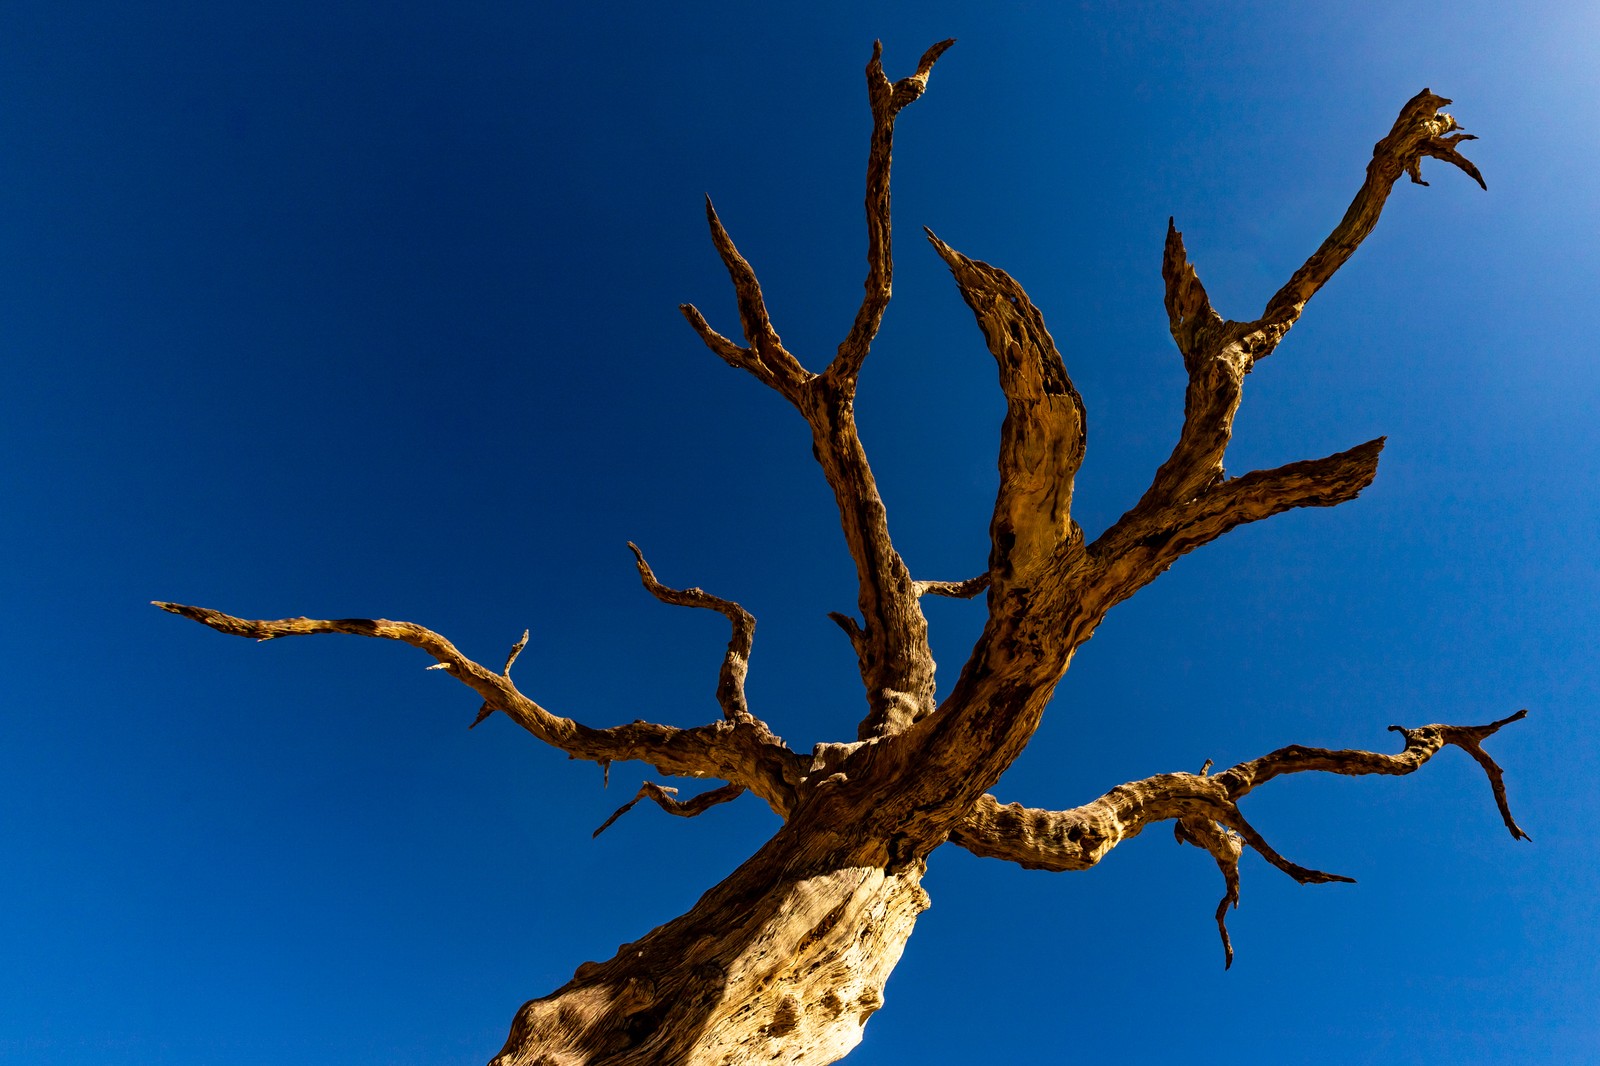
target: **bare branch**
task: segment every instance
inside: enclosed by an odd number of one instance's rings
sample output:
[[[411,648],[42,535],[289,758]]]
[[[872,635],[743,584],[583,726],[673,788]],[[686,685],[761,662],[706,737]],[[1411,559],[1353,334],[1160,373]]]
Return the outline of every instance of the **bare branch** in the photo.
[[[852,635],[869,710],[858,726],[858,738],[897,733],[934,710],[934,661],[927,641],[927,626],[909,571],[890,538],[886,510],[855,425],[852,401],[822,377],[805,391],[801,408],[812,431],[813,452],[834,495],[846,544],[856,570],[861,623]]]
[[[1170,331],[1183,357],[1188,374],[1184,420],[1178,441],[1168,459],[1162,464],[1136,509],[1187,500],[1223,478],[1223,460],[1242,393],[1243,379],[1252,362],[1238,341],[1243,331],[1236,323],[1227,322],[1214,310],[1185,249],[1182,237],[1170,218],[1162,266]]]
[[[1333,750],[1292,745],[1236,766],[1214,776],[1223,783],[1235,800],[1281,774],[1316,771],[1355,775],[1371,774],[1404,775],[1413,772],[1445,746],[1457,746],[1468,752],[1484,769],[1503,820],[1514,839],[1532,840],[1511,817],[1501,769],[1482,749],[1482,742],[1507,724],[1526,718],[1526,708],[1500,720],[1476,727],[1436,724],[1413,728],[1390,726],[1389,730],[1401,733],[1406,741],[1405,750],[1393,756],[1361,750]]]
[[[894,121],[901,110],[922,95],[935,62],[955,41],[951,39],[936,43],[921,56],[916,73],[891,85],[883,71],[881,42],[874,42],[872,57],[866,70],[869,99],[873,118],[866,182],[867,270],[864,298],[850,330],[826,373],[847,393],[854,391],[854,383],[876,335],[891,296],[893,271],[891,237],[890,178]]]
[[[1458,127],[1452,117],[1437,110],[1450,101],[1424,90],[1404,106],[1390,134],[1377,144],[1363,184],[1340,222],[1318,249],[1269,302],[1259,321],[1244,323],[1225,320],[1212,307],[1185,249],[1181,235],[1170,220],[1162,266],[1171,331],[1188,371],[1184,424],[1172,453],[1158,470],[1148,491],[1124,520],[1152,509],[1190,500],[1223,481],[1225,454],[1242,394],[1243,380],[1257,362],[1271,353],[1314,295],[1350,257],[1375,226],[1394,182],[1405,172],[1415,172],[1422,156],[1430,155],[1452,162],[1483,184],[1478,172],[1454,147],[1467,135],[1443,136]]]
[[[775,390],[782,392],[776,380],[750,349],[741,347],[712,328],[697,308],[690,304],[681,304],[679,310],[709,349],[733,367],[747,371]]]
[[[1162,273],[1165,286],[1165,304],[1169,316],[1170,330],[1177,345],[1186,358],[1202,349],[1204,332],[1223,325],[1223,319],[1213,308],[1193,266],[1188,260],[1181,233],[1175,229],[1174,218],[1170,217],[1163,258]]]
[[[1523,709],[1505,719],[1483,726],[1473,727],[1458,727],[1440,726],[1446,742],[1462,748],[1479,763],[1489,780],[1494,797],[1504,823],[1514,838],[1531,841],[1531,837],[1518,826],[1510,810],[1503,777],[1503,770],[1481,747],[1482,741],[1507,723],[1526,717],[1527,711]],[[1403,727],[1391,726],[1391,730],[1404,732]]]
[[[827,617],[840,627],[850,641],[853,648],[860,654],[862,653],[862,642],[866,640],[866,634],[852,617],[841,612],[828,612]]]
[[[1085,598],[1103,612],[1155,579],[1180,556],[1212,541],[1239,525],[1261,520],[1294,508],[1334,506],[1355,498],[1374,478],[1385,438],[1379,438],[1320,459],[1305,460],[1223,481],[1189,502],[1158,506],[1143,503],[1123,516],[1087,549],[1096,566],[1085,580]]]
[[[154,605],[224,633],[264,641],[290,636],[338,633],[394,640],[417,647],[433,657],[452,676],[478,693],[489,709],[498,709],[540,740],[574,757],[604,764],[637,759],[675,776],[718,778],[744,786],[762,798],[782,817],[794,807],[795,790],[803,771],[801,760],[759,723],[721,721],[689,730],[642,721],[599,730],[551,713],[519,691],[506,675],[491,671],[462,654],[447,638],[416,624],[382,619],[313,619],[247,620],[205,608],[156,601]]]
[[[1515,839],[1529,839],[1510,814],[1501,770],[1483,750],[1481,742],[1505,725],[1526,716],[1525,710],[1484,726],[1429,725],[1417,728],[1389,727],[1405,736],[1405,750],[1392,756],[1358,749],[1335,750],[1291,745],[1214,775],[1164,774],[1118,786],[1087,805],[1059,812],[1002,804],[985,794],[950,835],[950,841],[978,855],[1008,860],[1026,868],[1056,871],[1085,870],[1096,864],[1114,847],[1155,822],[1176,818],[1175,836],[1210,851],[1224,874],[1228,889],[1216,915],[1230,965],[1233,955],[1224,920],[1225,909],[1238,903],[1238,856],[1244,844],[1300,883],[1352,882],[1351,878],[1303,867],[1284,858],[1249,824],[1237,802],[1263,783],[1283,774],[1316,771],[1352,776],[1372,774],[1405,775],[1415,771],[1446,745],[1460,746],[1484,767],[1505,825]]]
[[[1253,848],[1269,863],[1301,884],[1342,883],[1356,883],[1354,878],[1304,867],[1285,858],[1274,849],[1254,827],[1250,825],[1235,805],[1228,804],[1224,814],[1219,820],[1237,833],[1243,842]]]
[[[1240,896],[1240,877],[1238,868],[1243,849],[1243,842],[1237,833],[1207,818],[1187,817],[1174,821],[1174,834],[1177,841],[1203,848],[1212,855],[1225,879],[1225,892],[1215,912],[1215,918],[1225,951],[1225,969],[1231,968],[1234,952],[1226,925],[1226,913],[1230,907],[1237,909]]]
[[[988,588],[990,583],[988,572],[962,581],[919,581],[914,584],[916,596],[933,595],[950,598],[971,599]]]
[[[966,303],[972,310],[999,368],[1000,385],[1008,403],[999,452],[1000,487],[991,524],[990,579],[995,590],[1005,587],[1015,573],[1030,571],[1050,560],[1061,545],[1081,542],[1082,533],[1070,517],[1073,479],[1083,459],[1086,440],[1084,403],[1072,384],[1042,317],[1020,285],[1003,271],[960,254],[928,230],[927,238],[949,267]]]
[[[654,801],[667,813],[682,817],[693,817],[718,804],[728,802],[743,794],[745,790],[743,786],[730,783],[683,801],[675,799],[678,789],[646,781],[632,800],[623,805],[592,833],[592,837],[597,837],[642,800],[648,798]]]
[[[1389,134],[1375,145],[1364,182],[1338,225],[1282,288],[1269,301],[1260,319],[1251,325],[1258,344],[1266,346],[1255,358],[1264,357],[1298,318],[1308,302],[1348,259],[1374,228],[1395,182],[1405,172],[1415,183],[1425,185],[1420,176],[1420,160],[1425,156],[1437,157],[1459,168],[1487,189],[1479,170],[1456,150],[1460,142],[1477,138],[1463,133],[1445,136],[1461,129],[1453,117],[1438,110],[1452,102],[1425,89],[1405,104]]]
[[[747,347],[741,347],[711,328],[696,308],[686,304],[679,308],[707,346],[728,364],[746,370],[786,397],[801,411],[811,429],[813,450],[834,495],[846,543],[856,567],[862,624],[851,634],[868,700],[868,713],[857,729],[861,738],[897,733],[934,710],[934,665],[927,641],[927,627],[909,575],[889,536],[885,510],[858,434],[852,410],[857,377],[890,296],[892,271],[889,202],[889,177],[894,117],[923,92],[935,61],[953,42],[945,41],[926,51],[914,75],[890,85],[881,68],[881,46],[875,46],[867,77],[874,124],[867,173],[868,269],[864,300],[850,332],[825,375],[812,375],[783,346],[769,316],[755,273],[733,243],[708,200],[707,217],[713,240],[734,285]]]
[[[737,603],[711,595],[698,588],[679,590],[662,585],[656,578],[639,548],[631,540],[627,545],[635,556],[638,570],[645,588],[659,600],[668,604],[714,610],[724,615],[731,623],[732,633],[719,674],[717,699],[727,720],[758,722],[749,710],[744,689],[753,642],[755,619]]]
[[[505,664],[502,671],[503,676],[509,677],[511,668],[514,663],[526,646],[529,640],[531,631],[526,628],[523,634],[510,650]]]
[[[813,377],[783,345],[772,324],[759,283],[751,266],[739,252],[707,196],[706,215],[713,242],[728,272],[734,288],[747,348],[741,348],[711,328],[697,309],[690,305],[681,305],[680,310],[710,349],[729,364],[748,371],[795,403],[802,389]]]

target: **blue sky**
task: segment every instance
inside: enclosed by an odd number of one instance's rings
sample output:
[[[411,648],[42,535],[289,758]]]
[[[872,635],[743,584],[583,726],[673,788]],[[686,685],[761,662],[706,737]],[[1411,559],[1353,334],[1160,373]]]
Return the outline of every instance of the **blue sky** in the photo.
[[[1160,250],[1172,214],[1219,310],[1251,316],[1338,219],[1401,104],[1424,86],[1452,98],[1489,192],[1440,164],[1395,191],[1379,229],[1248,384],[1229,469],[1276,465],[1390,435],[1377,483],[1356,502],[1235,531],[1117,609],[1079,656],[1034,744],[997,789],[1004,801],[1072,807],[1129,778],[1253,757],[1285,743],[1391,748],[1387,725],[1531,715],[1492,740],[1530,845],[1504,833],[1479,770],[1455,750],[1408,779],[1281,779],[1250,798],[1246,813],[1287,856],[1360,882],[1302,888],[1249,857],[1227,973],[1211,916],[1222,885],[1209,858],[1153,830],[1084,875],[1033,874],[943,848],[925,880],[933,899],[852,1064],[1143,1060],[1242,1043],[1274,1061],[1540,1063],[1600,1058],[1597,670],[1596,189],[1600,14],[1582,2],[1519,13],[1499,4],[971,4],[641,5],[48,3],[0,8],[0,308],[7,372],[0,394],[3,702],[0,724],[0,1062],[476,1064],[498,1048],[516,1005],[687,907],[775,827],[752,797],[686,822],[641,807],[593,842],[589,834],[646,774],[569,762],[497,718],[468,733],[477,702],[410,649],[339,637],[256,645],[207,632],[146,605],[167,598],[254,617],[383,615],[431,625],[486,662],[531,627],[517,679],[546,706],[598,726],[641,717],[687,725],[711,719],[722,620],[661,606],[640,591],[624,541],[640,543],[663,580],[737,598],[759,618],[750,699],[792,747],[851,736],[863,705],[848,646],[824,614],[852,605],[851,570],[802,426],[780,400],[704,352],[675,309],[690,300],[727,331],[737,320],[700,211],[706,192],[759,274],[788,347],[819,367],[847,328],[860,293],[866,108],[860,72],[877,37],[895,78],[938,38],[960,39],[896,130],[897,295],[862,381],[858,412],[900,547],[917,577],[966,578],[983,564],[1001,401],[979,333],[918,227],[1015,274],[1043,310],[1090,412],[1077,515],[1092,535],[1136,499],[1177,432],[1183,375],[1161,311]],[[933,601],[928,608],[946,684],[980,625],[979,604]]]

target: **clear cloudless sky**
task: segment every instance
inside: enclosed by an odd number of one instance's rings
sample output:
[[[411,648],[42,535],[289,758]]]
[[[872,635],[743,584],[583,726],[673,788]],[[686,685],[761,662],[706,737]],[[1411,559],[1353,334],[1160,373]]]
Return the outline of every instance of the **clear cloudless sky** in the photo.
[[[653,770],[572,762],[496,717],[468,733],[478,701],[411,648],[339,636],[259,644],[219,636],[147,605],[166,598],[254,617],[389,616],[429,624],[487,663],[532,628],[515,676],[530,696],[585,723],[710,721],[723,620],[660,605],[640,590],[624,541],[640,542],[663,580],[737,598],[760,619],[749,690],[756,709],[796,748],[851,737],[863,703],[848,646],[824,614],[854,605],[852,572],[801,422],[775,396],[706,353],[675,310],[693,300],[727,333],[738,321],[701,215],[706,192],[762,277],[780,332],[813,368],[827,361],[860,299],[867,110],[861,72],[876,37],[896,78],[936,39],[960,38],[896,131],[897,294],[861,384],[858,412],[901,550],[919,578],[966,578],[983,567],[1001,402],[979,332],[918,228],[1015,274],[1044,312],[1090,412],[1077,516],[1092,536],[1136,499],[1177,433],[1184,377],[1161,310],[1160,250],[1170,214],[1222,312],[1251,317],[1338,220],[1401,105],[1424,86],[1453,99],[1489,191],[1438,162],[1395,190],[1378,230],[1248,383],[1229,469],[1271,466],[1389,435],[1377,482],[1356,502],[1252,525],[1189,557],[1110,616],[1063,683],[1035,743],[996,789],[1004,801],[1070,807],[1134,777],[1250,758],[1287,743],[1396,749],[1387,725],[1529,716],[1491,741],[1531,845],[1508,837],[1479,768],[1454,748],[1407,779],[1283,778],[1249,798],[1246,812],[1284,854],[1360,882],[1302,888],[1248,856],[1228,973],[1211,915],[1223,888],[1211,859],[1157,827],[1082,875],[1031,873],[946,848],[931,857],[925,914],[852,1063],[1136,1062],[1212,1052],[1280,1062],[1563,1063],[1600,1059],[1597,467],[1595,323],[1600,13],[1593,3],[959,3],[589,4],[11,1],[0,7],[0,550],[0,1062],[26,1064],[472,1064],[495,1052],[518,1005],[688,907],[776,827],[750,796],[686,822],[642,806],[595,841],[589,834]],[[927,605],[946,686],[981,624],[982,601]]]

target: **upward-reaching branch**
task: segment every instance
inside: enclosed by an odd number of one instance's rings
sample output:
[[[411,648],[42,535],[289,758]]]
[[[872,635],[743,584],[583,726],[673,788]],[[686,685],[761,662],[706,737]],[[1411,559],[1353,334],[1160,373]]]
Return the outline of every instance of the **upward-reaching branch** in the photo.
[[[866,74],[873,123],[866,180],[867,272],[864,298],[851,328],[826,373],[850,392],[881,322],[891,295],[893,269],[891,239],[890,181],[894,121],[900,110],[922,96],[935,61],[956,42],[949,38],[930,47],[921,57],[915,74],[891,84],[882,69],[882,43],[876,40]]]
[[[1375,145],[1364,182],[1337,227],[1279,291],[1272,297],[1254,328],[1264,333],[1260,343],[1274,343],[1297,319],[1307,303],[1350,257],[1375,226],[1391,189],[1402,173],[1408,174],[1414,184],[1427,185],[1420,175],[1421,158],[1435,157],[1459,168],[1486,190],[1486,184],[1479,170],[1457,150],[1461,142],[1478,138],[1463,132],[1453,116],[1438,110],[1452,102],[1425,89],[1405,104],[1389,134]]]
[[[1075,649],[1091,635],[1108,610],[1165,571],[1176,558],[1243,524],[1297,507],[1334,505],[1352,499],[1372,480],[1383,441],[1374,440],[1339,453],[1227,479],[1223,464],[1246,373],[1277,343],[1311,295],[1369,233],[1393,181],[1427,154],[1446,159],[1482,180],[1456,151],[1455,120],[1436,111],[1445,101],[1425,91],[1406,105],[1390,134],[1378,143],[1362,189],[1335,231],[1283,292],[1260,323],[1228,322],[1215,311],[1170,221],[1162,265],[1170,327],[1189,374],[1184,423],[1175,447],[1141,500],[1085,550],[1069,517],[1072,480],[1083,454],[1083,410],[1043,322],[1024,292],[1003,272],[967,259],[934,239],[977,317],[999,366],[1008,409],[1001,450],[1001,486],[992,527],[990,617],[951,694],[904,746],[916,748],[915,771],[898,806],[884,815],[899,832],[940,827],[994,783],[1026,745]]]
[[[1324,459],[1227,480],[1224,461],[1246,374],[1275,348],[1314,295],[1350,257],[1375,226],[1394,183],[1404,172],[1420,183],[1420,159],[1428,155],[1454,164],[1483,185],[1478,169],[1458,153],[1456,146],[1471,135],[1449,133],[1460,128],[1453,117],[1438,110],[1450,101],[1424,90],[1404,105],[1390,133],[1376,144],[1363,182],[1339,224],[1269,302],[1261,318],[1250,323],[1225,320],[1212,307],[1175,227],[1170,221],[1162,267],[1171,332],[1188,370],[1184,420],[1178,441],[1142,498],[1089,548],[1100,578],[1097,599],[1108,608],[1154,578],[1180,553],[1195,548],[1238,524],[1292,507],[1338,503],[1351,498],[1372,479],[1381,439]],[[1322,486],[1307,495],[1304,478],[1273,476],[1293,469],[1311,473]],[[1248,496],[1255,504],[1243,511],[1232,505]],[[1228,521],[1200,520],[1202,514],[1217,516],[1232,513]]]
[[[949,267],[966,303],[972,310],[999,369],[1000,386],[1007,403],[999,451],[999,487],[991,525],[990,598],[1003,595],[1017,573],[1031,571],[1050,559],[1064,543],[1081,542],[1082,534],[1070,517],[1073,482],[1086,448],[1086,412],[1042,316],[1019,284],[1002,270],[960,254],[928,230],[928,239]]]
[[[845,619],[866,691],[869,711],[857,728],[860,739],[899,732],[934,709],[934,667],[917,586],[890,539],[886,512],[857,430],[853,408],[857,379],[892,292],[892,259],[889,185],[895,117],[924,92],[934,63],[955,42],[946,39],[925,51],[913,75],[890,84],[881,67],[881,44],[875,43],[866,74],[873,121],[866,180],[867,254],[868,268],[863,301],[850,330],[824,375],[813,375],[783,346],[772,323],[754,271],[734,245],[708,201],[707,211],[713,239],[735,289],[746,346],[741,346],[714,330],[692,304],[679,308],[705,344],[724,361],[751,374],[786,397],[804,416],[811,431],[813,450],[836,500],[845,541],[857,571],[860,623]]]
[[[747,371],[798,406],[803,388],[814,378],[783,345],[772,323],[759,283],[752,267],[740,253],[724,227],[708,195],[705,206],[707,220],[714,245],[730,276],[739,309],[742,331],[748,346],[742,348],[713,329],[692,304],[680,304],[680,310],[708,348],[730,365]]]

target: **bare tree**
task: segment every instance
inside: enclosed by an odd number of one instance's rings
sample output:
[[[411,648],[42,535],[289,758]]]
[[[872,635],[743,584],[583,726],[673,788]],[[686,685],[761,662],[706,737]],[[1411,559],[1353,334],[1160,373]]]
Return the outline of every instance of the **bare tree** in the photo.
[[[783,824],[759,850],[687,912],[600,962],[584,962],[566,985],[521,1007],[495,1064],[690,1064],[836,1061],[858,1043],[927,898],[920,884],[930,852],[946,843],[1035,870],[1084,870],[1154,822],[1173,820],[1177,839],[1209,851],[1226,883],[1216,914],[1227,962],[1233,958],[1224,916],[1238,902],[1239,860],[1246,846],[1301,883],[1349,880],[1284,859],[1245,818],[1239,802],[1260,785],[1291,772],[1406,775],[1452,744],[1481,764],[1511,836],[1526,839],[1509,811],[1501,772],[1481,744],[1524,711],[1486,725],[1390,726],[1405,742],[1397,754],[1287,746],[1218,772],[1165,773],[1126,783],[1072,810],[1037,810],[997,800],[989,791],[1028,743],[1073,655],[1111,608],[1156,578],[1180,556],[1239,526],[1297,507],[1337,505],[1353,498],[1374,479],[1382,438],[1334,454],[1229,478],[1223,464],[1246,373],[1277,346],[1309,302],[1373,229],[1393,185],[1431,156],[1484,181],[1457,148],[1469,138],[1426,88],[1403,106],[1341,222],[1253,320],[1227,320],[1214,309],[1170,222],[1162,264],[1170,329],[1188,372],[1183,429],[1140,500],[1091,543],[1071,516],[1073,485],[1085,448],[1085,410],[1040,313],[1012,277],[927,235],[975,316],[996,363],[1006,404],[988,566],[968,581],[916,580],[897,551],[852,412],[857,380],[891,295],[889,160],[896,117],[923,93],[948,40],[929,48],[910,77],[889,81],[876,44],[866,72],[872,123],[866,182],[867,272],[862,304],[830,364],[814,373],[782,343],[754,273],[707,202],[709,232],[736,290],[743,343],[715,330],[693,305],[680,310],[711,352],[781,394],[805,419],[857,573],[859,617],[833,614],[855,649],[868,706],[853,740],[795,753],[749,708],[744,689],[755,621],[739,604],[697,589],[663,586],[634,547],[643,586],[665,603],[723,613],[732,632],[717,684],[721,720],[690,729],[639,722],[599,730],[551,712],[520,691],[509,676],[526,634],[496,672],[467,657],[443,636],[413,623],[370,619],[254,621],[172,602],[157,605],[225,633],[265,640],[301,634],[345,633],[407,642],[482,697],[477,723],[497,710],[567,755],[602,764],[639,759],[663,774],[725,782],[687,801],[650,782],[600,830],[645,798],[685,818],[751,791],[767,803]],[[973,597],[987,594],[988,619],[949,696],[939,704],[921,596]]]

